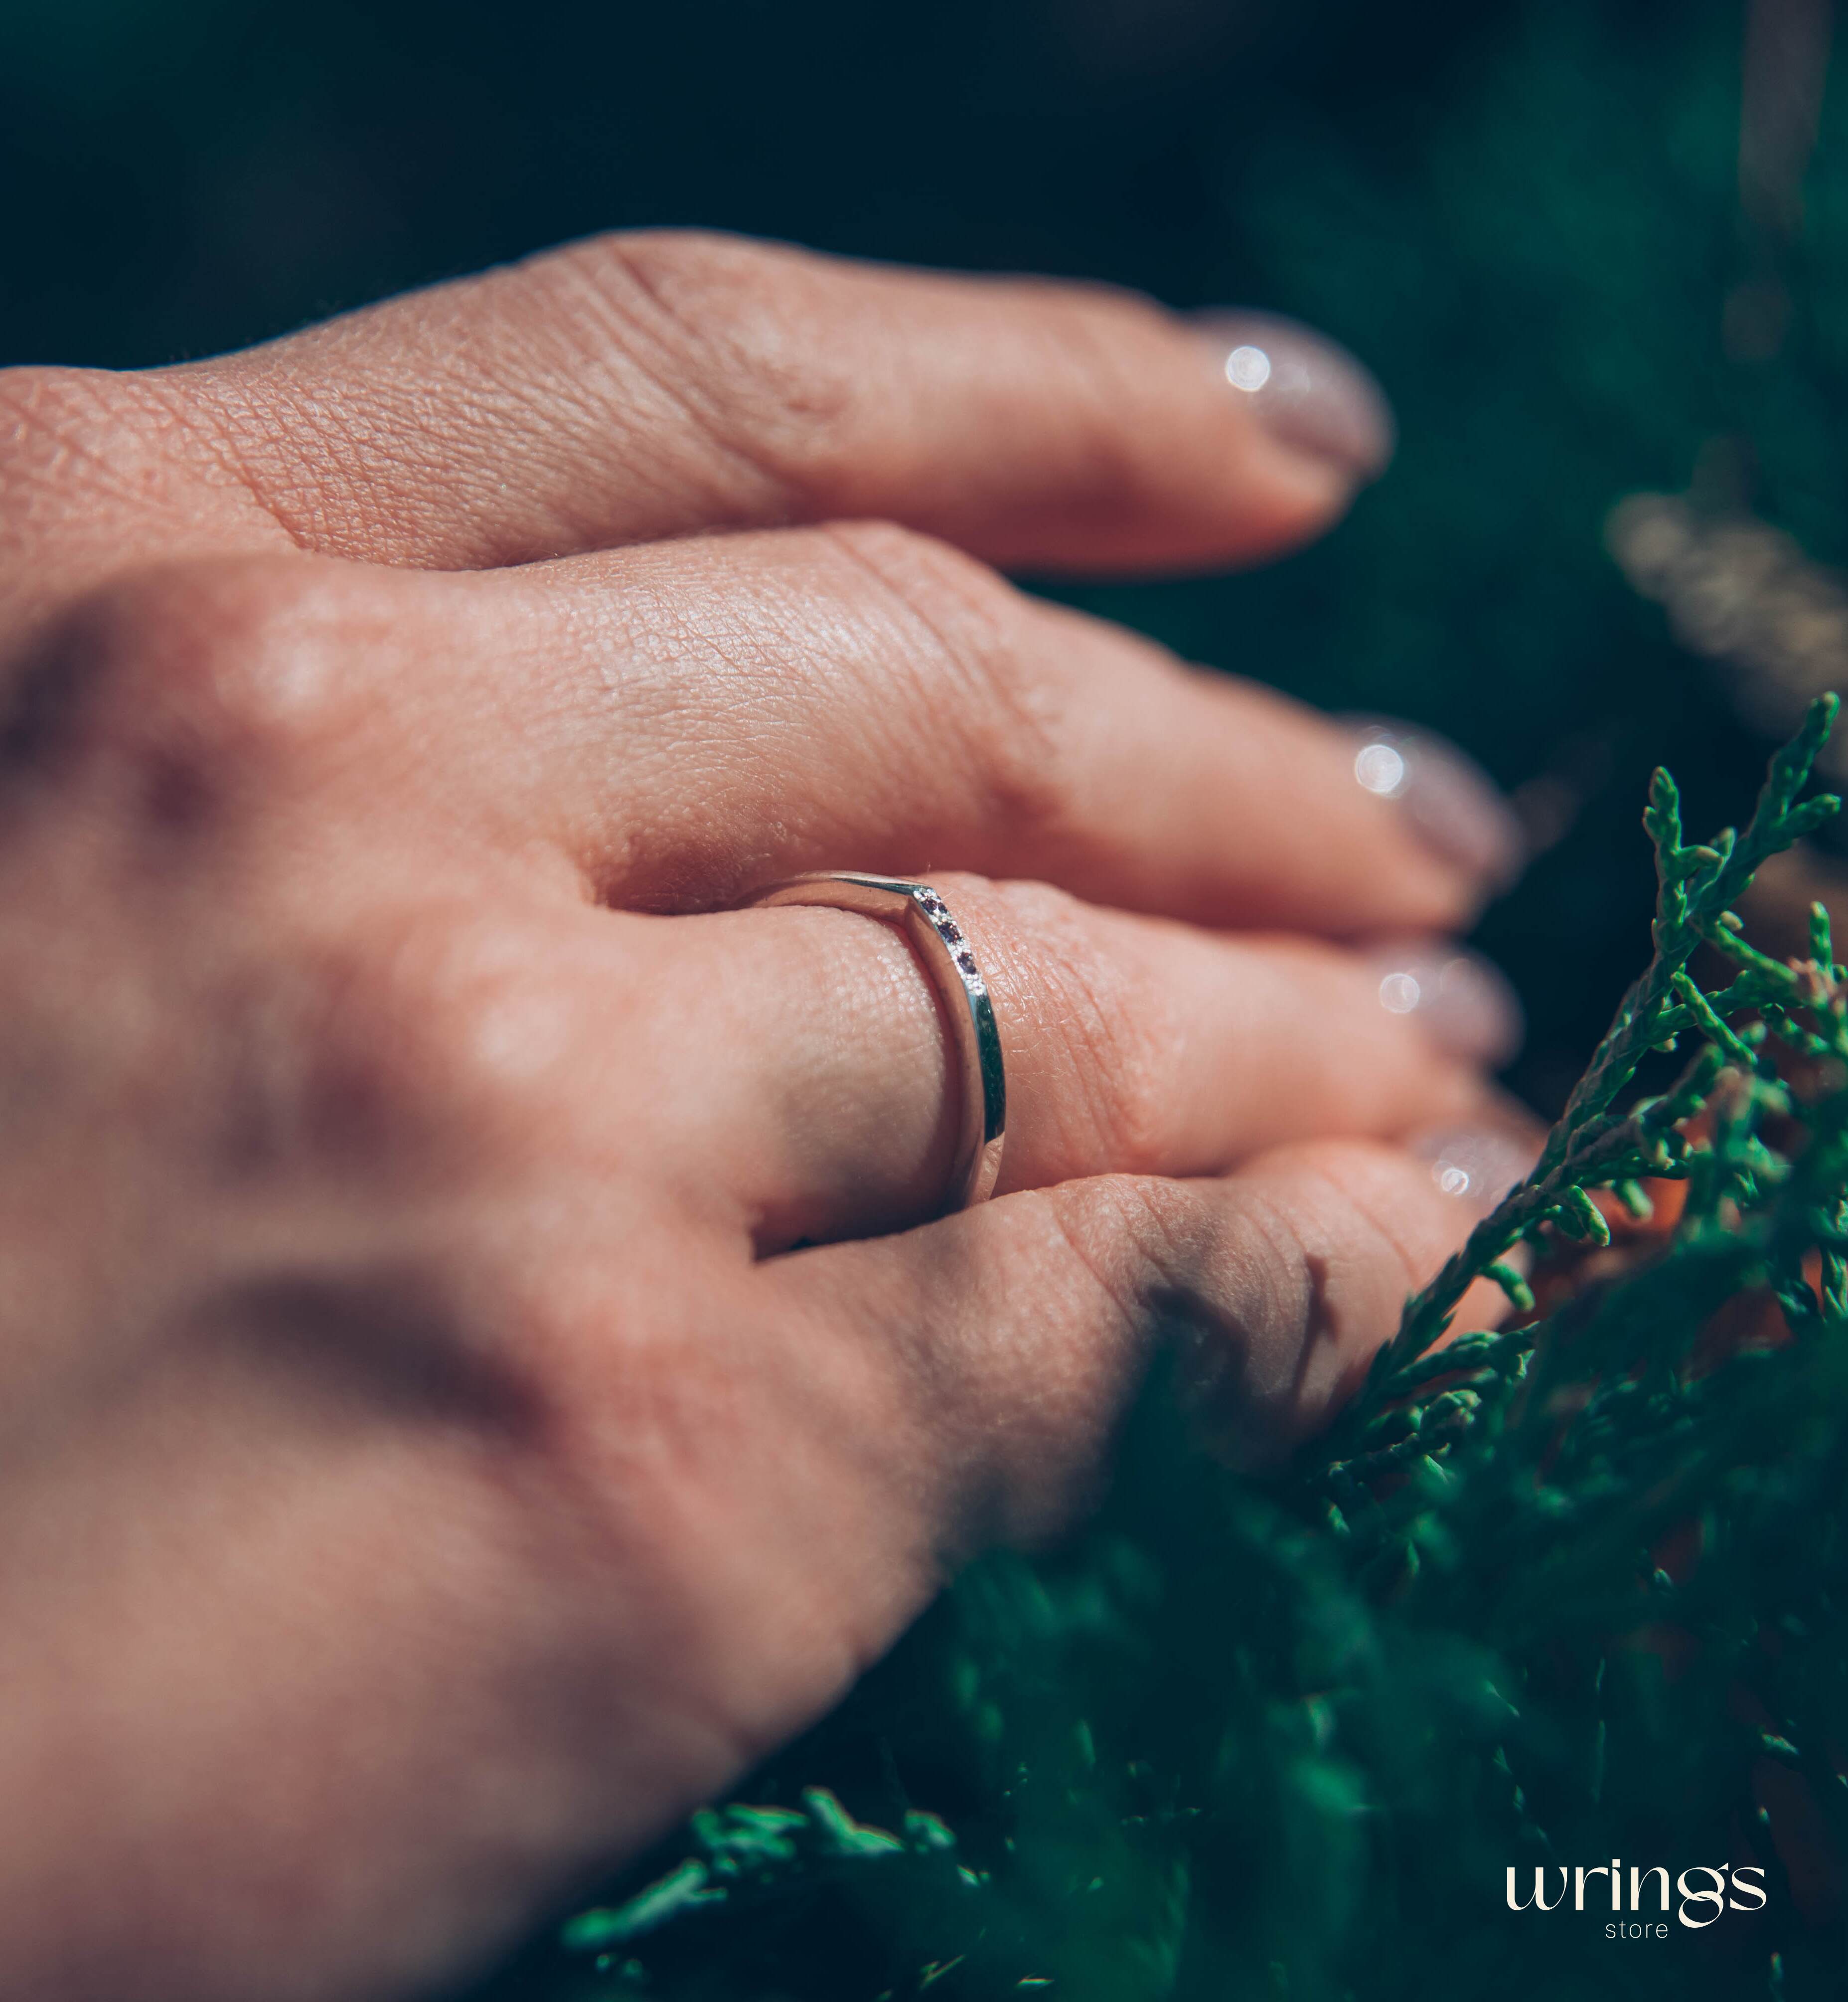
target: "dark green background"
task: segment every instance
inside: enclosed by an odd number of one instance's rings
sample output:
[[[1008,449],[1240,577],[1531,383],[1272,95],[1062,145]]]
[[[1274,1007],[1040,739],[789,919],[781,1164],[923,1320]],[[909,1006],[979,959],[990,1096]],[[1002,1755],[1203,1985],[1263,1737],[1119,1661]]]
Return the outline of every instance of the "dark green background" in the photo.
[[[1208,659],[1344,706],[1437,722],[1512,784],[1560,765],[1595,780],[1579,826],[1484,930],[1528,998],[1535,1033],[1514,1079],[1543,1105],[1556,1102],[1641,950],[1649,877],[1634,814],[1648,766],[1666,756],[1689,785],[1694,825],[1736,814],[1760,752],[1601,552],[1601,519],[1627,490],[1684,485],[1704,441],[1744,431],[1755,440],[1760,505],[1825,559],[1848,546],[1839,475],[1848,332],[1848,147],[1832,107],[1814,173],[1796,332],[1780,361],[1742,368],[1721,356],[1721,302],[1745,266],[1735,182],[1742,26],[1738,0],[1564,0],[1399,8],[1322,0],[939,0],[933,5],[591,4],[591,0],[280,7],[239,0],[0,0],[0,360],[139,364],[235,346],[377,295],[612,225],[700,223],[922,263],[1084,274],[1145,288],[1175,304],[1252,302],[1321,323],[1375,365],[1399,406],[1404,442],[1396,469],[1324,548],[1264,575],[1079,595]]]

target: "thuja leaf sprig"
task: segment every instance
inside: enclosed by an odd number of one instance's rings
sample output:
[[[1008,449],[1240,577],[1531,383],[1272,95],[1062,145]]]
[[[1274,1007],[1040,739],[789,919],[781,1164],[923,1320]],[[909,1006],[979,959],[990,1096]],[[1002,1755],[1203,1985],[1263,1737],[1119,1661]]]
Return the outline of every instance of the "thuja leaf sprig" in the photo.
[[[1397,1334],[1377,1358],[1369,1387],[1378,1392],[1443,1335],[1468,1287],[1482,1277],[1495,1279],[1518,1304],[1526,1304],[1508,1254],[1550,1224],[1571,1237],[1608,1243],[1608,1226],[1588,1191],[1684,1173],[1689,1146],[1680,1127],[1703,1106],[1727,1069],[1756,1077],[1766,1024],[1738,1028],[1738,1018],[1749,1013],[1815,1006],[1803,975],[1747,945],[1732,908],[1762,863],[1821,825],[1839,809],[1835,796],[1798,799],[1835,719],[1838,698],[1830,693],[1813,701],[1796,736],[1773,756],[1753,813],[1742,834],[1729,828],[1705,845],[1684,842],[1679,792],[1666,770],[1654,773],[1643,823],[1654,847],[1658,886],[1651,963],[1628,991],[1527,1180],[1514,1188],[1424,1291],[1409,1299]],[[1667,1093],[1618,1113],[1613,1106],[1651,1051],[1672,1048],[1692,1031],[1703,1045]],[[1717,994],[1704,993],[1686,969],[1701,944],[1714,945],[1740,969],[1732,983]],[[1825,917],[1811,941],[1832,985],[1836,974]]]

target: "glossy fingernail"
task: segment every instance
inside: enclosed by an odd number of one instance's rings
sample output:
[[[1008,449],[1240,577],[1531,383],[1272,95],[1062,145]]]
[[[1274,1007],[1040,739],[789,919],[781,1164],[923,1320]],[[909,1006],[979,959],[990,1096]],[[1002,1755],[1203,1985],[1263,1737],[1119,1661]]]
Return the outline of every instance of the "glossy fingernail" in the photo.
[[[1379,943],[1369,948],[1365,955],[1376,978],[1379,1005],[1391,1014],[1412,1017],[1442,1050],[1463,1062],[1497,1069],[1512,1059],[1522,1039],[1524,1021],[1519,1003],[1508,981],[1492,964],[1473,953],[1442,941],[1417,940]]]
[[[1335,465],[1356,480],[1372,480],[1384,471],[1395,447],[1396,428],[1389,403],[1376,378],[1350,353],[1324,336],[1283,316],[1231,309],[1208,309],[1191,316],[1212,345],[1217,365],[1228,385],[1274,438],[1293,449]]]
[[[1357,738],[1353,769],[1356,781],[1368,792],[1399,802],[1426,844],[1446,861],[1466,870],[1493,890],[1505,889],[1518,877],[1525,859],[1525,841],[1519,821],[1485,773],[1459,748],[1432,733],[1391,719],[1349,717]]]
[[[1538,1145],[1508,1129],[1489,1126],[1463,1126],[1432,1129],[1415,1136],[1407,1142],[1408,1151],[1428,1164],[1434,1184],[1445,1195],[1454,1198],[1477,1215],[1487,1216],[1512,1188],[1527,1177],[1539,1157]]]

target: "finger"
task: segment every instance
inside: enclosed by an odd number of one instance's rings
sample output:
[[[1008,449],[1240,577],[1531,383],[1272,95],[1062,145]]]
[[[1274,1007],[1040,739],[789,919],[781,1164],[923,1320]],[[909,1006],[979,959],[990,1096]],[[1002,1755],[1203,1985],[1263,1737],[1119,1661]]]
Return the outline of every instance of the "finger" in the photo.
[[[253,702],[286,712],[309,759],[312,813],[364,810],[389,757],[399,805],[414,795],[524,849],[549,839],[567,852],[604,902],[660,910],[724,906],[774,877],[842,864],[890,874],[952,867],[1055,881],[1099,902],[1216,924],[1283,926],[1330,934],[1443,930],[1463,923],[1509,872],[1513,822],[1487,785],[1427,740],[1380,785],[1390,748],[1253,685],[1192,670],[1119,629],[1036,602],[939,542],[871,525],[696,542],[486,577],[436,577],[302,559],[240,560],[121,584],[87,609],[82,646],[172,658],[180,679],[251,689]]]
[[[163,375],[184,391],[206,464],[235,463],[239,480],[307,549],[432,567],[486,567],[721,527],[877,514],[931,531],[1006,565],[1152,569],[1253,560],[1292,546],[1327,526],[1390,451],[1390,421],[1372,379],[1331,344],[1279,320],[1192,323],[1105,288],[929,276],[716,236],[662,233],[609,236],[371,309],[251,352]]]
[[[1117,1176],[1020,1193],[897,1237],[804,1250],[764,1270],[814,1322],[884,1341],[908,1425],[889,1435],[905,1442],[919,1508],[942,1542],[964,1551],[995,1540],[1030,1543],[1062,1528],[1093,1494],[1113,1435],[1163,1326],[1185,1331],[1189,1380],[1209,1436],[1226,1456],[1250,1467],[1274,1462],[1322,1425],[1357,1386],[1376,1348],[1396,1328],[1407,1294],[1430,1279],[1484,1212],[1480,1195],[1445,1194],[1424,1160],[1373,1142],[1330,1140],[1276,1151],[1225,1180],[1182,1181]]]
[[[1423,736],[1414,757],[1251,683],[1192,670],[1121,629],[1030,598],[942,545],[876,524],[640,552],[502,581],[509,602],[495,661],[510,741],[543,728],[547,800],[578,814],[572,844],[608,895],[657,896],[661,881],[636,881],[633,828],[682,816],[693,792],[702,803],[673,863],[682,887],[700,867],[721,896],[807,867],[959,867],[1059,881],[1098,901],[1218,923],[1287,925],[1330,934],[1457,925],[1515,873],[1519,838],[1510,812],[1472,767]],[[567,698],[532,704],[532,680],[542,676]],[[612,852],[626,880],[610,882]]]
[[[1217,1173],[1283,1142],[1333,1133],[1389,1135],[1470,1116],[1483,1102],[1477,1063],[1508,1053],[1518,1019],[1503,983],[1480,963],[1456,953],[1451,985],[1431,979],[1432,1006],[1399,1011],[1416,978],[1398,954],[1383,976],[1378,961],[1301,940],[1226,937],[1086,906],[1046,887],[948,877],[939,884],[990,994],[1005,1056],[1008,1128],[999,1185],[1003,1192],[1115,1171],[1186,1177]],[[789,907],[685,921],[677,986],[703,998],[685,1031],[720,1055],[705,1064],[715,1102],[731,1107],[731,1143],[720,1174],[748,1216],[760,1249],[901,1226],[940,1209],[963,1133],[961,1075],[932,982],[898,929],[851,911]]]

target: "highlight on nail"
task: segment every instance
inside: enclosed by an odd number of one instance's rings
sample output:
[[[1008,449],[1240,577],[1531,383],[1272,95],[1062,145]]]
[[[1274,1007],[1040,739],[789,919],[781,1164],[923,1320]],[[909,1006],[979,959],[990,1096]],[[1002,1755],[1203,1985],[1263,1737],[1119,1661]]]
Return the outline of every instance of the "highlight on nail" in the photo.
[[[1363,364],[1330,338],[1282,315],[1247,309],[1209,309],[1190,316],[1215,351],[1215,364],[1259,425],[1289,450],[1337,469],[1356,483],[1379,477],[1391,458],[1395,440],[1394,421],[1383,391]]]
[[[1510,1133],[1489,1128],[1458,1128],[1421,1135],[1410,1143],[1411,1151],[1428,1163],[1433,1184],[1442,1193],[1486,1212],[1513,1186],[1531,1172],[1537,1148]]]
[[[1376,981],[1376,994],[1382,1008],[1390,1015],[1412,1017],[1438,1047],[1459,1061],[1494,1070],[1509,1062],[1521,1046],[1525,1026],[1522,1010],[1512,987],[1498,968],[1479,954],[1447,939],[1417,936],[1375,943],[1363,954]]]
[[[1365,790],[1385,798],[1397,798],[1403,794],[1409,781],[1409,769],[1405,755],[1383,734],[1363,744],[1355,754],[1354,768],[1355,777]]]
[[[1264,349],[1255,345],[1241,344],[1230,350],[1224,368],[1227,378],[1234,387],[1251,393],[1262,389],[1270,379],[1273,371],[1271,358]]]
[[[1402,803],[1409,819],[1430,848],[1492,890],[1505,889],[1519,874],[1526,852],[1520,823],[1488,776],[1461,748],[1435,733],[1389,718],[1352,717],[1347,719],[1356,732],[1351,770],[1361,788],[1378,797]]]

